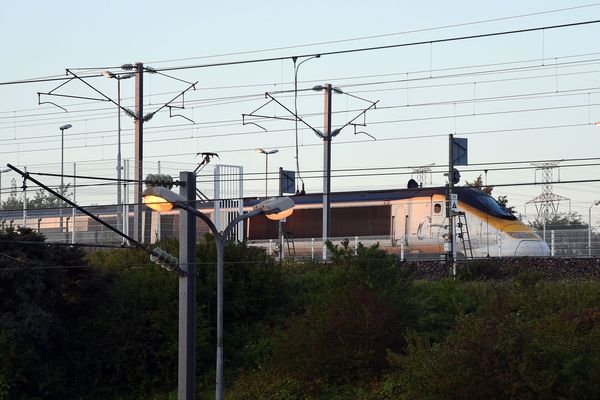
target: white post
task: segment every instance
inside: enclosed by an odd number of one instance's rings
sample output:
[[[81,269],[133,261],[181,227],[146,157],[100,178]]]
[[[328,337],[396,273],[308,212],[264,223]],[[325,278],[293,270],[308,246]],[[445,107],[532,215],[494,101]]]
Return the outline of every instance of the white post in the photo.
[[[403,236],[401,237],[400,252],[400,257],[401,261],[404,261],[405,259],[405,246],[404,248],[405,237]]]
[[[123,184],[124,186],[124,193],[123,216],[123,230],[125,234],[130,235],[129,218],[129,188],[128,184],[129,176],[129,159],[123,160],[123,164],[125,180]],[[125,239],[123,239],[123,243],[125,243]]]
[[[354,255],[357,256],[358,242],[358,236],[355,236],[355,242]]]
[[[555,231],[553,230],[551,230],[551,257],[554,257],[555,255]]]
[[[497,231],[497,235],[498,251],[498,256],[501,257],[502,257],[502,241],[500,231]]]
[[[588,256],[590,257],[592,256],[591,243],[591,231],[592,233],[591,226],[591,212],[592,206],[589,207],[588,222]]]
[[[315,240],[313,237],[311,240],[311,259],[314,259],[314,246]]]
[[[272,246],[273,242],[272,239],[269,239],[268,254],[271,255],[272,255]]]
[[[28,186],[24,185],[23,190],[23,220],[22,225],[25,229],[27,222],[27,187]],[[25,165],[24,170],[26,172],[27,172],[27,168]]]
[[[72,229],[71,242],[73,245],[76,241],[76,223],[75,225],[76,219],[75,221],[76,215],[76,208],[72,206]],[[75,203],[77,202],[76,195],[76,163],[73,163],[73,202]]]
[[[157,229],[156,237],[156,241],[160,241],[161,239],[161,213],[159,212],[155,212],[155,213],[157,216],[157,220],[156,231]],[[161,174],[161,163],[162,162],[158,161],[157,173],[160,174]]]

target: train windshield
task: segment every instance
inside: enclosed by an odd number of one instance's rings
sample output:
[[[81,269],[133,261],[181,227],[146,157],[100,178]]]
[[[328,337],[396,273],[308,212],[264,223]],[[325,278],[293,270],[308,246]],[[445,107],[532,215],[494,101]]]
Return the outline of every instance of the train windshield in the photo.
[[[493,215],[498,216],[502,218],[509,219],[515,219],[517,218],[504,207],[497,202],[493,197],[489,196],[477,196],[476,198],[478,202],[482,205],[485,210],[490,211]]]

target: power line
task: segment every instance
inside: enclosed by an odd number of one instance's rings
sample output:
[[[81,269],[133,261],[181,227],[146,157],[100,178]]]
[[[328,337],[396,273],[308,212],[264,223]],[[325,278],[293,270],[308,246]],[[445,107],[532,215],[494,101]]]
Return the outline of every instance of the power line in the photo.
[[[435,44],[452,42],[475,39],[535,32],[597,24],[600,20],[590,20],[532,28],[528,28],[485,33],[472,35],[467,35],[428,40],[359,48],[321,52],[317,52],[321,56],[330,56],[392,49],[416,46],[427,44],[431,45]],[[301,55],[273,57],[254,59],[239,60],[223,62],[182,66],[154,68],[158,72],[217,67],[240,65],[260,63],[278,61],[291,60],[295,57],[300,58],[313,56],[316,53],[310,53]],[[69,77],[61,78],[29,79],[0,82],[0,86],[31,83],[69,80]],[[83,79],[87,78],[100,77],[100,74],[92,74],[79,76]]]
[[[531,28],[517,29],[471,35],[457,36],[446,38],[428,40],[394,44],[332,51],[318,52],[321,57],[348,54],[362,52],[376,51],[430,44],[430,45],[444,43],[467,40],[525,33],[558,29],[596,24],[600,22],[600,20],[589,20],[585,21]],[[315,55],[315,53],[301,54],[303,55],[274,57],[223,62],[183,66],[156,68],[157,71],[167,71],[193,69],[250,64],[277,61],[291,60],[295,57],[300,58],[309,57]]]
[[[254,54],[264,52],[283,50],[342,43],[356,41],[366,40],[424,32],[443,29],[454,28],[500,21],[519,18],[555,13],[596,6],[600,5],[600,3],[592,3],[590,4],[537,12],[516,15],[462,23],[446,25],[398,32],[385,34],[365,36],[329,41],[317,42],[306,44],[290,46],[286,46],[271,48],[255,50],[226,53],[212,55],[153,61],[146,61],[146,63],[152,64],[176,62],[237,55]]]

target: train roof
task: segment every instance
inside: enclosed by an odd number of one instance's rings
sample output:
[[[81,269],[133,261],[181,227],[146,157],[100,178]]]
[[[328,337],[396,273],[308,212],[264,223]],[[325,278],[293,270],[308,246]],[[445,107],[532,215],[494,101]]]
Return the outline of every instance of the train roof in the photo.
[[[332,192],[330,195],[331,204],[351,202],[384,202],[422,197],[432,197],[436,195],[446,196],[446,187],[440,187],[417,188],[403,189],[393,189],[360,191]],[[513,214],[497,202],[495,199],[478,188],[457,186],[453,188],[453,193],[457,193],[459,201],[463,202],[486,213],[493,215],[497,217],[512,220],[518,219]],[[312,193],[303,195],[298,194],[291,196],[295,204],[300,205],[321,204],[323,200],[323,193]],[[244,203],[248,206],[256,204],[262,200],[262,198],[246,198]]]

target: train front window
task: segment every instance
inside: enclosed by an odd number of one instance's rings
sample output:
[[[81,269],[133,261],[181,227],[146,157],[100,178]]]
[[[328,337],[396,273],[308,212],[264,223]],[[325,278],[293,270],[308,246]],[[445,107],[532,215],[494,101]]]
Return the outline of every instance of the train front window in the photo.
[[[478,202],[482,204],[485,209],[489,210],[492,214],[506,218],[515,219],[517,218],[504,207],[497,202],[493,197],[489,196],[476,196]]]

